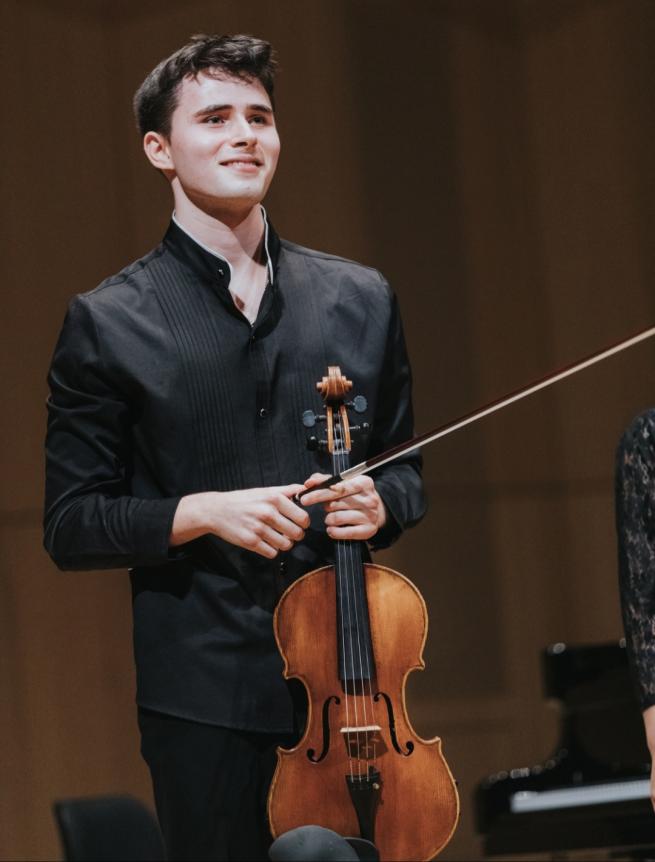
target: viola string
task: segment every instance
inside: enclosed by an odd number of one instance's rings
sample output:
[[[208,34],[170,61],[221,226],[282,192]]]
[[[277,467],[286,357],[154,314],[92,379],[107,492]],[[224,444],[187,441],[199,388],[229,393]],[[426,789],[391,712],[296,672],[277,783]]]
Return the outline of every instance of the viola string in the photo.
[[[371,720],[366,724],[376,725],[375,717],[376,713],[375,708],[372,689],[373,685],[373,675],[374,663],[372,637],[370,629],[370,619],[369,617],[368,636],[368,649],[365,649],[365,659],[366,663],[365,674],[366,683],[364,687],[364,704],[366,704],[366,696],[370,702],[370,708]],[[367,613],[368,606],[366,586],[366,576],[361,553],[361,545],[358,544],[357,549],[358,553],[356,563],[361,574],[361,578],[363,590],[364,604],[362,611],[363,615]],[[372,731],[373,766],[377,768],[377,751],[376,732]],[[367,735],[367,744],[370,741]]]
[[[341,589],[345,580],[346,594],[346,607],[348,622],[348,642],[350,657],[351,680],[350,684],[352,693],[354,722],[357,751],[359,750],[359,716],[358,703],[356,695],[356,687],[354,657],[352,626],[353,621],[347,564],[347,556],[346,543],[340,540],[337,544],[337,556],[340,572],[340,585]],[[339,465],[342,448],[342,440],[335,440],[335,450],[333,454],[333,465]],[[346,696],[348,697],[349,686],[346,667],[345,682]],[[357,756],[357,769],[361,774],[361,763]],[[335,422],[335,430],[340,431],[340,425]],[[348,731],[349,750],[350,749],[351,735]],[[346,660],[344,655],[344,667]],[[348,727],[352,726],[349,722]]]
[[[347,546],[348,565],[347,569],[353,596],[355,628],[357,645],[358,661],[358,677],[360,682],[360,686],[364,686],[364,671],[362,659],[361,632],[360,624],[361,620],[359,609],[358,592],[356,580],[356,575],[355,544],[352,540]],[[363,715],[363,726],[368,727],[369,723],[367,713],[365,697],[361,699]],[[366,746],[368,743],[369,731],[364,731],[364,740]],[[362,765],[360,756],[360,768],[359,773],[360,781],[362,778],[362,768],[365,768],[366,764]],[[358,734],[358,746],[360,742],[359,733]],[[361,752],[361,747],[357,750]]]
[[[370,702],[370,712],[371,718],[370,722],[366,719],[366,724],[375,725],[375,709],[372,690],[373,684],[372,678],[374,666],[372,649],[373,649],[370,627],[370,619],[369,619],[367,647],[364,651],[366,665],[363,676],[365,680],[365,684],[363,688],[364,698],[364,708],[366,711],[366,697]],[[365,620],[368,608],[365,571],[363,564],[361,550],[361,544],[358,543],[356,547],[357,558],[355,564],[360,574],[363,592],[362,622],[366,621]],[[377,753],[376,732],[372,731],[373,764],[376,765]],[[369,741],[369,737],[367,733],[367,745]]]
[[[349,546],[351,559],[351,568],[353,584],[353,591],[356,608],[358,651],[359,655],[360,677],[362,684],[362,706],[364,714],[364,723],[366,727],[375,725],[375,709],[372,690],[372,639],[370,633],[370,623],[366,627],[367,609],[366,584],[360,542],[351,542]],[[369,743],[372,738],[373,758],[374,766],[377,759],[377,748],[375,731],[366,731],[365,732],[366,751],[368,752]],[[358,577],[362,590],[362,607],[359,609],[359,591],[355,586],[355,581]],[[367,712],[367,700],[370,700],[370,721]],[[348,466],[348,457],[345,457],[343,466]],[[361,640],[366,638],[363,651]],[[368,764],[366,764],[366,775],[368,775]],[[362,651],[364,655],[364,661],[362,657]]]
[[[340,542],[336,541],[336,570],[339,588],[339,611],[341,627],[342,653],[342,675],[344,683],[346,722],[346,728],[351,728],[349,697],[349,688],[348,683],[345,632],[344,598],[343,579],[343,568],[341,562],[341,555]],[[347,729],[346,739],[350,777],[354,780],[354,772],[352,758],[351,731]],[[332,455],[333,469],[338,466],[338,460],[333,451]]]
[[[347,559],[346,574],[352,587],[358,653],[359,677],[361,687],[363,718],[364,726],[369,728],[374,722],[375,711],[373,702],[370,659],[370,651],[372,647],[369,636],[368,642],[362,650],[362,640],[366,633],[365,619],[366,607],[364,576],[361,553],[361,543],[349,540],[344,547],[344,555]],[[343,434],[341,434],[340,459],[340,469],[347,467],[349,462],[349,452],[343,445]],[[365,750],[368,754],[370,737],[375,740],[375,731],[364,730]],[[364,589],[363,605],[360,609],[358,585]],[[363,766],[365,775],[368,775],[368,755]],[[376,745],[373,741],[373,760],[377,757]],[[367,708],[367,698],[370,699],[370,721]],[[360,734],[358,730],[357,737],[359,752]],[[364,652],[366,668],[362,656]],[[357,695],[355,691],[355,702],[357,703]],[[362,776],[360,767],[360,781]],[[361,757],[359,761],[361,768]]]
[[[362,699],[363,720],[366,727],[373,725],[375,712],[373,707],[369,653],[365,645],[363,651],[361,641],[366,633],[365,620],[366,605],[359,609],[359,593],[355,584],[357,577],[363,578],[363,572],[360,546],[353,541],[349,547],[351,559],[351,566],[356,619],[357,623],[357,641],[358,649]],[[367,752],[371,736],[375,740],[375,732],[367,730],[364,733]],[[371,700],[370,721],[367,709],[367,699]],[[364,766],[366,774],[368,771],[366,762]],[[374,760],[376,755],[374,742]],[[364,652],[364,660],[361,653]]]
[[[363,719],[364,726],[368,727],[372,722],[373,711],[371,714],[371,723],[368,718],[366,687],[367,681],[370,689],[370,674],[365,673],[364,662],[362,656],[362,646],[364,615],[364,608],[359,607],[359,593],[357,581],[358,573],[361,579],[361,548],[357,542],[349,541],[346,547],[346,552],[348,559],[347,571],[352,590],[355,618],[359,671],[359,678],[361,686]],[[365,729],[364,734],[365,749],[367,752],[371,732]],[[347,453],[343,459],[342,466],[347,466]],[[360,758],[360,781],[363,777],[362,773],[361,760]],[[367,766],[366,761],[362,767],[367,774]],[[364,655],[368,655],[365,647],[364,649]],[[358,745],[360,741],[358,733]]]
[[[352,555],[353,543],[349,541],[341,543],[343,568],[348,592],[349,614],[350,625],[349,629],[352,675],[352,686],[356,727],[358,779],[362,778],[361,773],[362,769],[360,753],[361,749],[361,735],[359,713],[359,700],[357,690],[357,677],[355,673],[355,656],[353,638],[353,627],[354,625],[357,642],[359,661],[359,680],[362,676],[361,647],[359,632],[359,623],[357,603],[357,595],[355,587],[354,568]],[[339,451],[337,461],[342,468],[347,462],[347,457],[343,444],[343,437],[341,433]],[[365,727],[367,723],[366,710],[364,701],[364,716],[363,720]]]

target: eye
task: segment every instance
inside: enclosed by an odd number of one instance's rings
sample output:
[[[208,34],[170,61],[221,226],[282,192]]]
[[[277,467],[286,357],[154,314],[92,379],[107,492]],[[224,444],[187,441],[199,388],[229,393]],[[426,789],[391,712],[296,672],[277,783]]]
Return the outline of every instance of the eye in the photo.
[[[225,119],[217,115],[212,115],[204,119],[205,124],[217,125],[225,123]]]
[[[268,116],[262,115],[255,115],[250,118],[249,122],[251,123],[264,125],[268,124],[269,120]]]

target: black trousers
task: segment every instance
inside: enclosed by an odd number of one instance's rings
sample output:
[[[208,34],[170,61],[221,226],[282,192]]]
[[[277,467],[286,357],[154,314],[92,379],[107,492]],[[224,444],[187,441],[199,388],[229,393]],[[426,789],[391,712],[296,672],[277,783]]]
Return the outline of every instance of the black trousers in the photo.
[[[272,840],[268,826],[266,807],[268,790],[276,766],[276,746],[292,747],[298,737],[248,732],[198,723],[140,708],[138,717],[141,734],[141,752],[151,772],[156,807],[170,862],[232,860],[266,860],[268,848]]]

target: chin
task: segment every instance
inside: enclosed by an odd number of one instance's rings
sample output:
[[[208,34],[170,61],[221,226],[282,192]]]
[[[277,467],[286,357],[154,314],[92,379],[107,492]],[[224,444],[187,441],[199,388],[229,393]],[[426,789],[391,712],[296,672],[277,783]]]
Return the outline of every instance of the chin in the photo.
[[[259,186],[257,187],[235,189],[224,189],[218,190],[215,196],[215,201],[223,204],[242,208],[255,206],[263,200],[266,190]]]
[[[188,199],[201,209],[210,214],[228,211],[236,213],[245,213],[262,202],[269,184],[253,183],[249,185],[243,183],[229,185],[223,184],[202,188],[187,188],[185,193]]]

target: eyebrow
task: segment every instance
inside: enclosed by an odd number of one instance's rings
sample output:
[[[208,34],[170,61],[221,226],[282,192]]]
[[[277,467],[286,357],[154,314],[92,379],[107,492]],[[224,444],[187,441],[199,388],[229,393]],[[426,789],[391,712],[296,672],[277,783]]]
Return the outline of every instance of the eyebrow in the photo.
[[[231,109],[235,106],[228,104],[213,104],[203,108],[194,113],[194,117],[202,116],[211,113],[215,113]],[[262,104],[252,104],[246,106],[247,110],[254,111],[271,115],[273,114],[272,108],[270,106]]]

